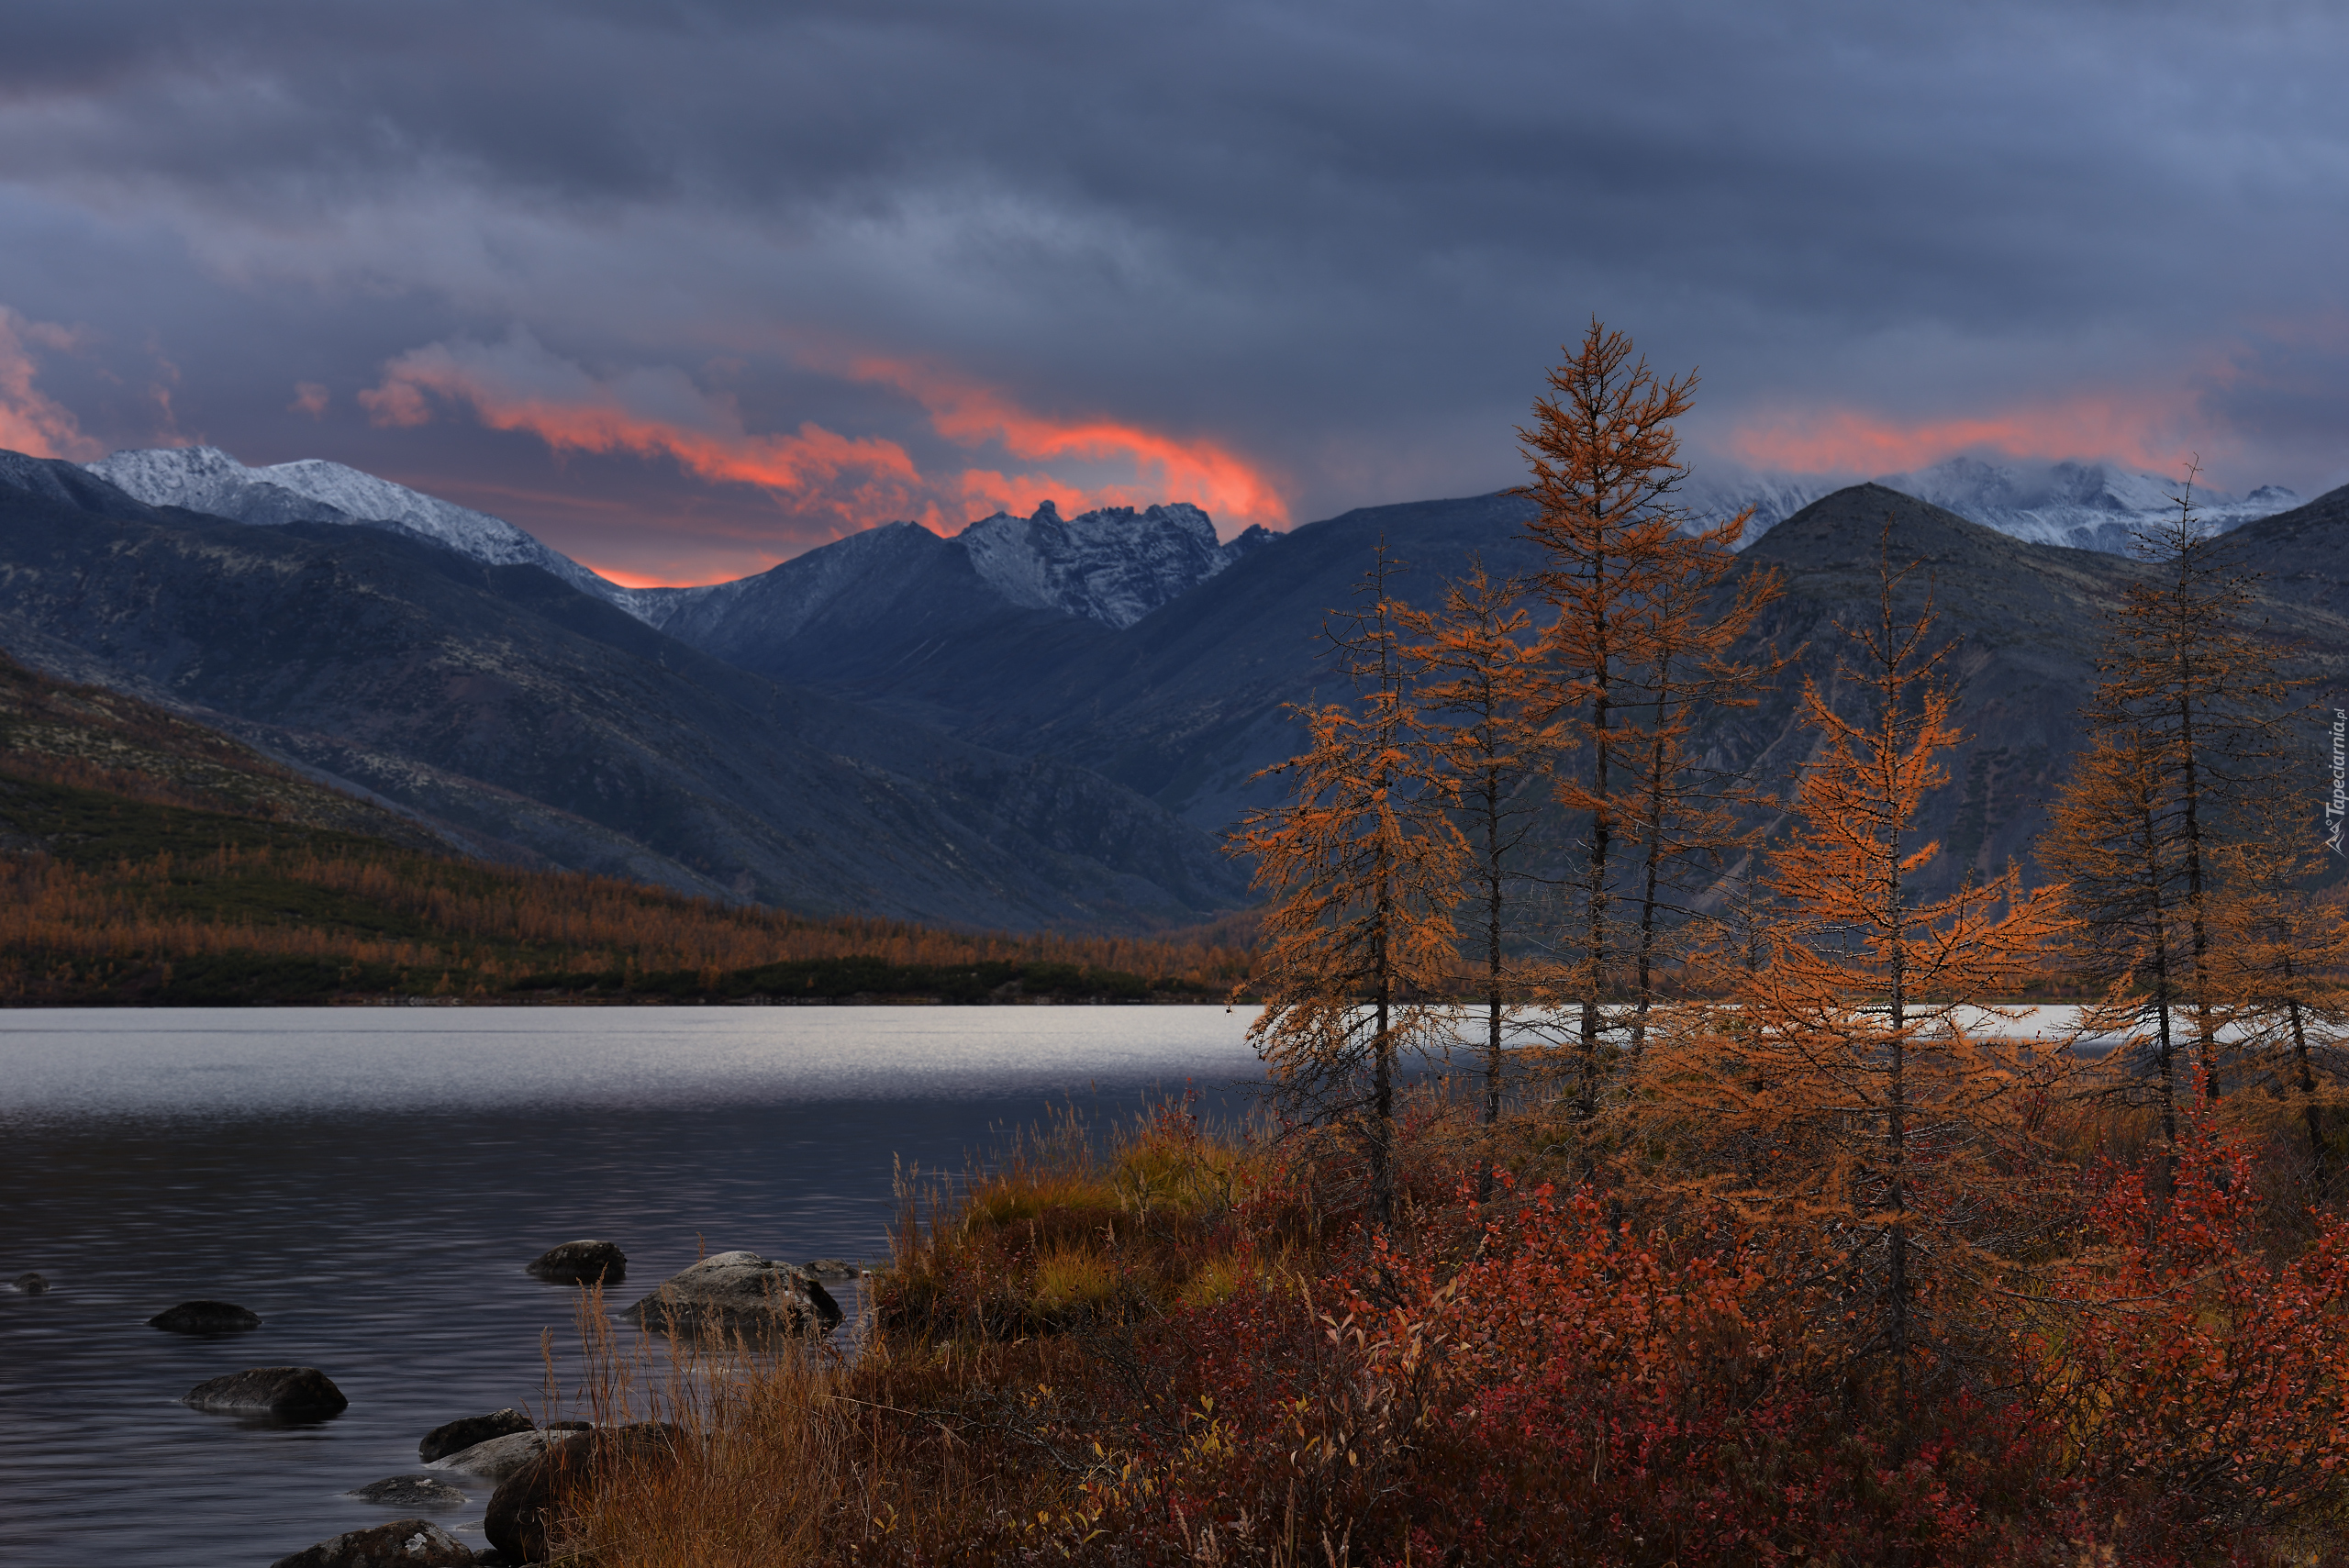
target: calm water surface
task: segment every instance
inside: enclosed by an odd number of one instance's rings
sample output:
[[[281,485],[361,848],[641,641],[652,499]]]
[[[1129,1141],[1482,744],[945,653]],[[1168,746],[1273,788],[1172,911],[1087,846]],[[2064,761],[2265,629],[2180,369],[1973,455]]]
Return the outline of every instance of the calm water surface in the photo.
[[[707,1251],[744,1248],[785,1260],[883,1255],[899,1162],[946,1173],[1066,1100],[1105,1116],[1195,1087],[1212,1107],[1237,1114],[1260,1070],[1243,1038],[1248,1017],[1214,1007],[83,1010],[0,1012],[0,1282],[38,1270],[53,1287],[41,1296],[0,1292],[0,1562],[42,1567],[263,1565],[330,1535],[398,1516],[339,1494],[417,1467],[416,1440],[440,1422],[516,1403],[544,1407],[541,1330],[572,1343],[571,1291],[529,1279],[522,1265],[550,1245],[591,1235],[618,1241],[631,1260],[621,1305]],[[319,1366],[352,1401],[340,1418],[306,1426],[264,1426],[189,1410],[175,1400],[204,1378],[270,1363]],[[144,1327],[152,1313],[191,1296],[235,1300],[264,1318],[262,1329],[227,1340],[193,1340]],[[452,1476],[473,1501],[441,1520],[475,1544],[486,1485]]]

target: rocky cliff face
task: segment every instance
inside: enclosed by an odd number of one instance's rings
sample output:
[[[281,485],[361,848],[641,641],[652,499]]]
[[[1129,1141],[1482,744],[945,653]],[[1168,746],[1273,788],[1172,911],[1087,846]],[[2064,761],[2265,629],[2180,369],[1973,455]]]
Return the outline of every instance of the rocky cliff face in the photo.
[[[1188,504],[1101,509],[1063,520],[1052,502],[1046,501],[1026,520],[1001,512],[970,525],[955,540],[965,550],[977,575],[1012,605],[1089,618],[1120,630],[1224,569],[1272,536],[1257,527],[1228,545],[1219,545],[1208,515]]]

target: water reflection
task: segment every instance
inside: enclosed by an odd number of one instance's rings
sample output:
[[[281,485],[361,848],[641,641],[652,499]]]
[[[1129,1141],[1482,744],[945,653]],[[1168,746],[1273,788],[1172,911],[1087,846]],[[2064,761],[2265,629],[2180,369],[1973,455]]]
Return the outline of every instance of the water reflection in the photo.
[[[521,1267],[545,1247],[590,1235],[618,1241],[630,1260],[618,1307],[707,1251],[744,1248],[795,1261],[880,1253],[900,1163],[942,1173],[1060,1099],[1109,1116],[1190,1086],[1212,1112],[1239,1112],[1257,1072],[1240,1016],[1208,1008],[299,1010],[0,1013],[0,1280],[36,1268],[51,1281],[47,1296],[0,1295],[0,1525],[13,1561],[184,1565],[263,1562],[338,1532],[397,1515],[340,1494],[417,1468],[416,1440],[448,1418],[546,1398],[540,1333],[554,1332],[558,1385],[574,1379],[570,1288],[530,1280]],[[350,1410],[326,1422],[278,1425],[188,1410],[174,1401],[205,1378],[268,1363],[318,1365],[351,1399]],[[147,1317],[192,1296],[234,1301],[261,1314],[262,1329],[202,1340],[148,1329]],[[473,1502],[449,1521],[477,1521],[487,1488],[467,1484]]]

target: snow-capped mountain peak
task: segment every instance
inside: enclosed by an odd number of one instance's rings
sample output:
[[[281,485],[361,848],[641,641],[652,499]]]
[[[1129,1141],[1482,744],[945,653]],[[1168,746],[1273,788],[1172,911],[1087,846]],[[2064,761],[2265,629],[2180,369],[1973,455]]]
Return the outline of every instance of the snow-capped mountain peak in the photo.
[[[970,524],[957,537],[977,574],[1013,604],[1091,618],[1121,629],[1204,580],[1219,573],[1260,541],[1257,529],[1228,545],[1219,544],[1208,514],[1188,503],[1105,508],[1063,519],[1049,499],[1025,520],[1002,511]]]
[[[1973,521],[2032,542],[2126,553],[2135,530],[2177,516],[2178,480],[2096,462],[2009,463],[1961,455],[1920,471],[1880,476],[1874,482],[1943,508]],[[1755,514],[1742,543],[1751,540],[1809,504],[1851,483],[1846,477],[1808,474],[1716,474],[1692,478],[1680,497],[1694,517],[1706,521],[1729,517],[1751,504]],[[2263,485],[2242,496],[2198,487],[2192,496],[2199,521],[2221,533],[2301,504],[2301,497],[2281,486]]]
[[[149,505],[177,506],[258,525],[317,522],[381,526],[413,534],[490,565],[533,564],[585,591],[624,606],[628,593],[503,519],[462,506],[341,464],[313,459],[250,469],[218,448],[199,446],[118,451],[85,468]]]
[[[2006,464],[1961,456],[1921,471],[1882,477],[1876,482],[2004,532],[2034,542],[2126,552],[2133,530],[2177,516],[2180,480],[2096,463]],[[2300,497],[2281,486],[2265,485],[2245,497],[2198,487],[2191,495],[2197,517],[2204,527],[2220,533],[2300,504]]]

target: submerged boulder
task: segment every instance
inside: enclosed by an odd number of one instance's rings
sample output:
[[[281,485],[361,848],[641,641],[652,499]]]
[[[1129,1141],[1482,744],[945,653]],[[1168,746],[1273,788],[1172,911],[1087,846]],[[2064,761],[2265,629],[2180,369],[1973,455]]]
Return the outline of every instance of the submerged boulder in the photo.
[[[343,1534],[277,1561],[271,1568],[469,1568],[476,1560],[471,1550],[440,1527],[421,1518],[407,1518]]]
[[[453,1471],[494,1481],[502,1481],[540,1457],[551,1444],[573,1435],[569,1430],[553,1431],[529,1429],[487,1439],[431,1463],[433,1468]]]
[[[315,1368],[284,1366],[251,1369],[198,1384],[181,1401],[197,1409],[233,1413],[264,1414],[286,1418],[323,1417],[337,1414],[348,1407],[349,1401],[326,1375]]]
[[[509,1407],[489,1414],[461,1418],[433,1429],[418,1442],[418,1461],[430,1464],[492,1439],[531,1430],[534,1425],[529,1417],[518,1410]]]
[[[500,1485],[486,1508],[482,1528],[493,1546],[517,1562],[537,1562],[547,1555],[550,1535],[577,1507],[577,1502],[621,1467],[665,1464],[674,1462],[685,1434],[670,1423],[648,1422],[575,1434],[562,1440]]]
[[[384,1479],[355,1489],[347,1495],[363,1502],[395,1507],[441,1510],[463,1506],[468,1500],[466,1494],[439,1478],[427,1475],[403,1475]]]
[[[28,1272],[16,1276],[11,1283],[16,1290],[23,1294],[35,1295],[46,1293],[50,1287],[45,1277],[37,1272]]]
[[[763,1258],[744,1250],[711,1255],[664,1282],[655,1292],[634,1304],[624,1316],[641,1328],[673,1333],[756,1340],[830,1331],[841,1321],[841,1310],[810,1271]]]
[[[526,1272],[536,1277],[553,1283],[617,1284],[624,1281],[628,1258],[619,1247],[610,1241],[587,1240],[567,1242],[548,1251],[528,1265]]]
[[[213,1300],[184,1301],[146,1320],[149,1326],[168,1331],[194,1335],[215,1335],[239,1332],[260,1328],[262,1319],[248,1309],[235,1304]]]

